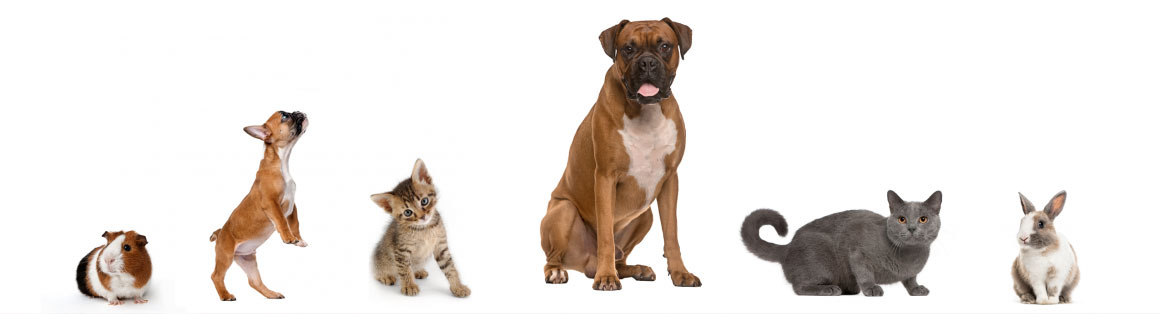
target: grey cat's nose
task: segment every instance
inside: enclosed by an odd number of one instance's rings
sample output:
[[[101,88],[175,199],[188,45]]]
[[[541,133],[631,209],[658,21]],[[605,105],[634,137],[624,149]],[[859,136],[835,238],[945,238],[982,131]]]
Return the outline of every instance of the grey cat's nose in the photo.
[[[913,226],[908,226],[908,228],[907,229],[912,233],[916,231],[917,227]]]

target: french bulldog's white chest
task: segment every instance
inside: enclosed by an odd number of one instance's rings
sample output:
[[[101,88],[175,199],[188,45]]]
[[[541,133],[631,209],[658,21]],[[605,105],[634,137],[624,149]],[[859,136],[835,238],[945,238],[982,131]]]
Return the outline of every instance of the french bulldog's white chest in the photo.
[[[629,157],[629,167],[627,175],[633,177],[644,191],[647,202],[651,203],[655,196],[655,191],[666,170],[665,158],[676,149],[677,131],[675,123],[663,115],[659,104],[643,105],[640,115],[631,119],[626,115],[622,117],[623,129],[619,130],[626,152]]]
[[[296,184],[289,171],[288,161],[289,155],[294,145],[288,145],[287,147],[278,149],[279,158],[281,162],[280,166],[280,170],[283,180],[283,191],[280,203],[284,216],[289,216],[293,211],[295,198]]]

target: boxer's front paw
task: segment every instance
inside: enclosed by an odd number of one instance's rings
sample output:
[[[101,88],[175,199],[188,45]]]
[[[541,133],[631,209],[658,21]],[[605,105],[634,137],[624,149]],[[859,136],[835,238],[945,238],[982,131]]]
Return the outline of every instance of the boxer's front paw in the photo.
[[[598,274],[595,277],[593,287],[594,290],[609,291],[613,291],[620,290],[622,286],[620,281],[615,274],[608,274],[604,275]]]
[[[699,278],[691,273],[684,271],[677,271],[669,273],[674,286],[685,287],[700,287],[702,284]]]
[[[551,267],[546,269],[545,270],[545,282],[549,284],[562,284],[568,282],[568,274],[566,269],[555,267]]]

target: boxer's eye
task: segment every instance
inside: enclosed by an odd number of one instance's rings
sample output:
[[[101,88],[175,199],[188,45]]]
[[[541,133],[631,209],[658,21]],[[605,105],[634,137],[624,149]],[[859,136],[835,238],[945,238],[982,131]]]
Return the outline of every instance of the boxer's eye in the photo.
[[[423,198],[421,201],[421,205],[426,206],[429,204],[429,199],[427,198]]]
[[[408,209],[403,212],[404,216],[408,217],[412,216],[413,212],[412,210]]]
[[[665,43],[660,46],[662,52],[667,53],[670,51],[671,47],[668,43]]]
[[[634,51],[633,47],[629,46],[623,49],[625,54],[627,55],[631,55]]]

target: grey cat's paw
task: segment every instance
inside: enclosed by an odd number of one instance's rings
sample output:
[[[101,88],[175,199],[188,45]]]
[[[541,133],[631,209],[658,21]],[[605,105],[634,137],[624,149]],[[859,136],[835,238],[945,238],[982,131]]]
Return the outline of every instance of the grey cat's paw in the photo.
[[[930,293],[929,289],[922,285],[919,285],[908,291],[911,296],[926,296]]]
[[[879,296],[883,296],[884,293],[882,287],[878,285],[874,285],[863,289],[863,294],[866,296],[875,297]]]

